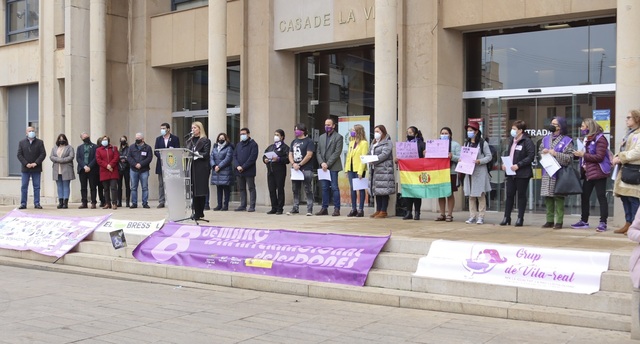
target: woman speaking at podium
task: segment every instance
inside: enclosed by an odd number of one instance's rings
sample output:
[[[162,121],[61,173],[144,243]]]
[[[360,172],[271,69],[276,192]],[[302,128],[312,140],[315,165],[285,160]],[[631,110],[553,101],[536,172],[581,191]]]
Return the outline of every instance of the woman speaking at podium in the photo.
[[[191,130],[191,136],[186,143],[186,148],[193,152],[193,159],[191,167],[191,174],[192,202],[194,220],[196,220],[204,218],[204,210],[206,197],[208,189],[208,183],[210,171],[210,165],[209,158],[211,146],[211,142],[207,137],[203,126],[201,122],[197,121],[192,123]]]

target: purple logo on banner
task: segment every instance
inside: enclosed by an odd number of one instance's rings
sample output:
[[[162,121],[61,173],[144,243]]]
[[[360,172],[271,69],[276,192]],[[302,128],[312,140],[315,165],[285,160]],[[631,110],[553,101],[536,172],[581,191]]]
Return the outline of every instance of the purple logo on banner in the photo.
[[[375,259],[389,237],[360,236],[246,228],[189,225],[169,222],[160,230],[153,233],[139,244],[133,252],[133,256],[140,261],[202,268],[291,278],[362,286]]]

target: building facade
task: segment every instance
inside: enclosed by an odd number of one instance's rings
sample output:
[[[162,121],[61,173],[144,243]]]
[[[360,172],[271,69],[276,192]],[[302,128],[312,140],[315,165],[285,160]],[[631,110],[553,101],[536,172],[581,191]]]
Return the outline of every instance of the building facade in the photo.
[[[34,125],[49,151],[58,133],[65,133],[76,146],[81,132],[115,137],[143,132],[148,143],[158,136],[160,123],[170,122],[175,135],[186,135],[193,120],[203,121],[210,137],[226,131],[235,143],[240,128],[248,127],[262,150],[272,141],[274,129],[285,129],[287,142],[292,141],[294,123],[306,123],[315,139],[322,133],[325,118],[337,119],[343,131],[356,122],[363,122],[372,136],[374,125],[385,124],[394,140],[403,140],[407,126],[417,126],[427,138],[437,138],[441,127],[452,127],[455,141],[462,141],[466,121],[479,121],[485,137],[502,152],[513,119],[525,120],[536,143],[545,133],[552,116],[566,116],[575,138],[582,118],[595,117],[604,126],[614,152],[624,133],[627,110],[640,107],[640,45],[635,36],[640,30],[640,4],[633,0],[236,0],[1,0],[0,66],[0,142],[0,194],[8,204],[20,196],[20,167],[14,153],[27,125]],[[503,174],[493,170],[489,208],[503,210]],[[43,197],[56,199],[50,163],[47,159],[43,176]],[[543,210],[544,203],[539,198],[539,179],[533,178],[530,190],[530,210]],[[258,203],[269,204],[265,173],[257,173]],[[570,212],[579,213],[578,198],[569,200]],[[156,178],[151,178],[151,198],[157,198]],[[72,183],[76,200],[80,189]]]

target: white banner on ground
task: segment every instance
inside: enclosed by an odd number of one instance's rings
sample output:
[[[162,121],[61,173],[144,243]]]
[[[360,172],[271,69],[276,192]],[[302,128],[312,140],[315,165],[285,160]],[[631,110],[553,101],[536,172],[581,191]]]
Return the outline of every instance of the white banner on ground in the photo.
[[[124,220],[120,220],[111,218],[103,223],[96,231],[101,232],[105,232],[109,233],[116,230],[123,229],[125,234],[149,235],[154,232],[160,229],[164,224],[165,220],[155,221],[146,221]]]
[[[600,290],[601,273],[608,270],[610,253],[606,252],[568,250],[475,242],[437,240],[432,243],[427,256],[420,259],[415,276],[519,287],[587,294],[591,294]]]

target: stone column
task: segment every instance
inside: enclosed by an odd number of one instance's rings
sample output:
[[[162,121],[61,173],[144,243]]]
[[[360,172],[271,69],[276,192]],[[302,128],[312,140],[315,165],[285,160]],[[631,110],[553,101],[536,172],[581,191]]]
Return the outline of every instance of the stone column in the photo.
[[[208,115],[209,119],[208,130],[209,137],[215,139],[215,135],[221,132],[227,132],[227,121],[226,117],[227,97],[227,0],[210,0],[208,10],[209,15],[208,26],[208,51],[209,55],[208,64]]]
[[[636,109],[640,106],[637,101],[637,96],[640,92],[640,44],[636,36],[640,29],[640,4],[634,0],[617,0],[617,43],[616,78],[616,115],[615,140],[618,148],[626,130],[626,117],[630,109]],[[632,293],[631,312],[631,339],[640,339],[640,290],[634,288]],[[624,212],[621,202],[615,201],[614,206],[614,214],[613,218],[616,226],[621,226],[624,222]]]
[[[375,0],[375,75],[374,79],[375,87],[375,117],[374,126],[381,124],[387,128],[388,133],[394,141],[398,141],[397,114],[398,100],[397,96],[398,92],[397,83],[398,79],[397,20],[397,0]],[[395,211],[396,199],[395,195],[391,195],[388,210],[389,215],[395,215]]]
[[[89,46],[90,54],[90,135],[95,140],[99,136],[107,134],[106,131],[106,71],[107,67],[106,58],[106,7],[105,0],[91,0],[90,5],[90,44]]]

